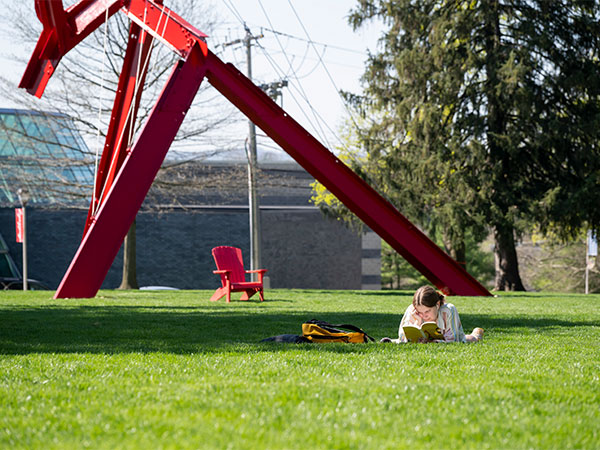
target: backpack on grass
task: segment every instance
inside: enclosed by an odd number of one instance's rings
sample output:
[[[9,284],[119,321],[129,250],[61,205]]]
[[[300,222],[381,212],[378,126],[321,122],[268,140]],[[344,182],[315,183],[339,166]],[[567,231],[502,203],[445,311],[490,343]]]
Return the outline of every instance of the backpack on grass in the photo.
[[[367,343],[369,340],[374,342],[374,339],[361,329],[353,325],[347,324],[340,324],[334,325],[320,320],[312,319],[302,324],[302,336],[310,342],[317,343],[343,342],[346,343]]]

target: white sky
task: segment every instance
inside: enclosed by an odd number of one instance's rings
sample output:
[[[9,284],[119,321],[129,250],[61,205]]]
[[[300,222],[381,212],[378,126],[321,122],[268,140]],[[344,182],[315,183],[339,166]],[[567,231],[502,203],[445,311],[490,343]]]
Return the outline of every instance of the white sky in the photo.
[[[359,32],[353,32],[347,21],[347,15],[355,2],[347,0],[223,0],[218,3],[227,23],[223,27],[225,35],[218,33],[207,42],[214,49],[213,39],[221,43],[230,34],[232,39],[243,35],[240,19],[245,20],[253,34],[259,34],[262,27],[264,36],[253,49],[253,78],[257,84],[276,81],[287,75],[289,79],[289,87],[283,90],[283,107],[299,122],[324,143],[329,146],[334,146],[338,143],[332,135],[337,133],[347,111],[337,93],[339,89],[360,93],[360,78],[363,72],[368,47],[374,50],[378,36],[378,30],[372,28]],[[220,54],[224,60],[234,62],[245,73],[245,55],[239,47],[234,51],[227,51]],[[295,39],[268,31],[273,30],[303,39]],[[308,38],[316,44],[307,43]]]
[[[363,71],[368,48],[374,51],[381,30],[375,25],[354,33],[346,21],[349,11],[356,2],[352,0],[212,0],[221,24],[208,39],[209,47],[225,61],[234,63],[242,72],[246,72],[245,49],[238,45],[223,49],[222,44],[244,36],[242,21],[246,23],[254,35],[264,32],[264,38],[258,40],[253,49],[253,80],[258,84],[288,79],[289,87],[283,89],[283,108],[330,149],[338,144],[337,134],[347,112],[337,92],[339,89],[360,93],[359,79]],[[0,73],[14,80],[16,86],[25,68],[2,58],[3,54],[20,51],[0,35]],[[0,8],[9,8],[13,0],[0,0]],[[5,104],[0,98],[0,107],[15,107]],[[27,0],[33,9],[35,1]],[[30,54],[33,49],[24,49],[25,53]],[[175,11],[184,18],[185,12]],[[247,127],[240,129],[243,135]],[[309,38],[314,44],[308,43]]]

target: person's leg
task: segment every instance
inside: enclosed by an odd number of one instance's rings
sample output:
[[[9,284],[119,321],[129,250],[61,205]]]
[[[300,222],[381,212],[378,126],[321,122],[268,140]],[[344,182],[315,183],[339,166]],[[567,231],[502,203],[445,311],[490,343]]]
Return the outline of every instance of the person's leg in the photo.
[[[484,331],[483,329],[478,327],[473,330],[471,334],[467,335],[466,334],[466,338],[467,342],[478,342],[482,340],[483,338]]]

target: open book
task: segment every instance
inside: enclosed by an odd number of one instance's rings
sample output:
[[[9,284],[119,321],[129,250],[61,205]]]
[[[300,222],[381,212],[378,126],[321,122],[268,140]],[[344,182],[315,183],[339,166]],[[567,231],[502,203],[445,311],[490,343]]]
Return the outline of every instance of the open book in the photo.
[[[406,337],[408,341],[413,342],[417,342],[423,338],[427,340],[443,340],[444,338],[436,322],[424,322],[420,327],[415,325],[407,325],[403,326],[403,330]]]

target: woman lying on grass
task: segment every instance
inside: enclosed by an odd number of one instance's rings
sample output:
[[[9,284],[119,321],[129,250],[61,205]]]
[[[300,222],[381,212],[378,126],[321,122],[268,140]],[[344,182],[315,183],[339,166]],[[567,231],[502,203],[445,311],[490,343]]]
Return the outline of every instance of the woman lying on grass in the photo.
[[[432,341],[435,342],[477,342],[482,340],[484,331],[482,328],[475,328],[470,335],[465,335],[459,316],[457,309],[453,304],[445,302],[445,297],[430,286],[422,286],[415,292],[412,304],[408,306],[404,314],[399,327],[399,335],[398,339],[383,338],[381,342],[405,343],[409,341],[405,335],[403,327],[410,325],[419,327],[426,322],[436,322],[441,332],[443,339]],[[421,338],[420,342],[432,342]]]

